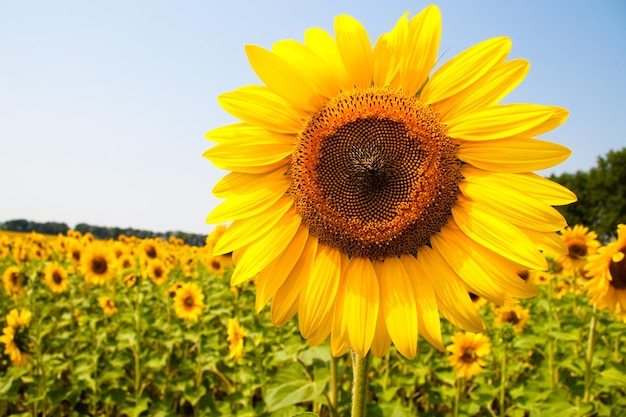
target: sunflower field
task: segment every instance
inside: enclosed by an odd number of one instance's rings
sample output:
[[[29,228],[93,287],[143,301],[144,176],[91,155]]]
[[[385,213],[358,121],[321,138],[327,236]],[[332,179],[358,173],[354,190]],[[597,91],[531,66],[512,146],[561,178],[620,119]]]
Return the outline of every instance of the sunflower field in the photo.
[[[118,240],[100,241],[76,232],[55,236],[1,232],[0,237],[0,270],[3,280],[0,301],[0,416],[287,416],[298,415],[343,416],[349,413],[352,366],[350,353],[333,359],[327,341],[312,347],[300,336],[296,319],[279,328],[273,326],[267,306],[256,314],[254,282],[231,289],[232,258],[227,255],[213,257],[211,249],[225,228],[217,227],[202,247],[188,246],[174,238],[167,241],[120,236]],[[578,225],[561,233],[570,254],[550,261],[551,271],[520,271],[520,276],[540,291],[537,296],[513,305],[495,306],[478,297],[472,297],[488,328],[485,334],[464,333],[443,320],[443,338],[447,351],[441,352],[421,339],[415,360],[403,358],[393,346],[382,358],[373,358],[369,369],[368,416],[626,416],[626,374],[623,314],[608,307],[614,301],[623,302],[623,277],[603,284],[584,275],[597,272],[586,260],[598,251],[614,259],[625,252],[626,235],[602,249],[593,232]]]

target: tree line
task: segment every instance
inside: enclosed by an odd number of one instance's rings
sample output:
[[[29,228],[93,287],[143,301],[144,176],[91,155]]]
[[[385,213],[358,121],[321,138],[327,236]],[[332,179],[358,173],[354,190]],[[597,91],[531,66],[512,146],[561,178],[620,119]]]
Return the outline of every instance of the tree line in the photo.
[[[133,236],[144,239],[147,238],[159,238],[166,240],[171,236],[182,239],[187,245],[194,246],[203,246],[205,243],[206,235],[195,234],[177,231],[170,231],[162,233],[130,228],[108,227],[90,225],[85,223],[79,223],[73,229],[83,234],[90,233],[97,239],[117,239],[120,235]],[[65,234],[71,229],[66,223],[52,222],[36,222],[23,219],[16,219],[0,223],[0,229],[8,231],[25,232],[29,232],[33,231],[38,233],[50,235]]]

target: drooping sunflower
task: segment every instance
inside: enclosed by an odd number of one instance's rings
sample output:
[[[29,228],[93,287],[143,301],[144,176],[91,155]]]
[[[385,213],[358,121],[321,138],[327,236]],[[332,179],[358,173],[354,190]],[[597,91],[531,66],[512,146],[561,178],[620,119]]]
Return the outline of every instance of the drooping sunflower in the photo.
[[[591,279],[586,283],[585,288],[590,298],[590,304],[597,304],[598,308],[606,308],[613,313],[618,315],[622,319],[626,318],[626,224],[621,224],[617,226],[617,239],[598,249],[597,254],[590,256],[585,266],[587,277]]]
[[[27,279],[26,275],[21,271],[19,267],[15,266],[10,266],[5,269],[2,275],[4,288],[6,292],[14,297],[19,297],[25,294],[26,289]]]
[[[448,359],[458,378],[470,378],[481,373],[486,364],[485,357],[491,353],[491,344],[487,335],[468,332],[456,332],[452,338],[453,344],[446,348],[451,354]]]
[[[117,307],[115,301],[109,297],[105,296],[101,296],[98,300],[98,303],[101,308],[106,316],[111,316],[117,312]]]
[[[92,243],[87,246],[80,258],[80,269],[84,277],[86,283],[97,285],[102,285],[109,282],[115,275],[115,271],[114,267],[115,263],[115,258],[113,254],[105,244]]]
[[[508,305],[500,306],[495,308],[495,325],[501,326],[506,323],[510,323],[514,329],[516,333],[521,333],[527,324],[530,318],[529,310],[518,304]]]
[[[218,167],[230,171],[213,189],[214,196],[226,199],[208,215],[208,223],[233,222],[215,244],[214,255],[234,252],[233,286],[256,277],[258,311],[271,299],[272,322],[282,325],[297,313],[301,333],[314,346],[330,336],[332,354],[339,355],[351,347],[362,357],[371,349],[376,357],[384,354],[392,342],[409,359],[416,354],[418,333],[442,351],[439,313],[463,329],[480,333],[485,328],[469,296],[469,291],[498,305],[537,293],[515,273],[524,269],[545,269],[546,261],[540,250],[566,252],[558,233],[567,223],[552,206],[576,201],[572,192],[531,172],[561,163],[571,153],[565,147],[534,138],[562,124],[569,113],[561,107],[527,104],[497,104],[523,80],[530,64],[522,59],[506,60],[512,46],[508,37],[491,38],[468,49],[435,70],[442,24],[438,7],[429,6],[413,18],[403,15],[394,28],[372,44],[362,24],[345,14],[335,18],[335,38],[317,27],[304,32],[304,43],[291,40],[275,42],[271,51],[252,45],[245,46],[249,62],[264,85],[246,86],[218,97],[222,108],[242,122],[218,128],[205,135],[217,144],[203,154]]]
[[[176,315],[182,319],[195,322],[197,321],[204,308],[204,296],[200,287],[193,282],[182,283],[179,289],[177,289],[174,298],[174,307]]]
[[[44,268],[44,282],[53,293],[62,293],[66,291],[69,286],[69,282],[66,270],[57,262],[49,262]]]
[[[13,308],[6,317],[7,321],[7,327],[3,328],[3,333],[0,337],[0,342],[5,345],[4,353],[8,355],[12,363],[17,366],[21,366],[27,364],[30,358],[29,337],[27,328],[31,320],[32,316],[31,311],[23,309],[19,311]]]
[[[580,225],[575,225],[573,228],[569,227],[563,230],[561,234],[567,248],[568,252],[558,257],[557,262],[560,272],[566,275],[577,277],[584,277],[583,269],[588,257],[596,253],[601,244],[598,240],[597,233],[588,229],[590,228]]]
[[[244,343],[244,339],[247,335],[247,331],[242,327],[236,318],[232,319],[228,319],[227,328],[227,340],[229,343],[229,354],[228,359],[234,359],[241,358],[243,355]]]

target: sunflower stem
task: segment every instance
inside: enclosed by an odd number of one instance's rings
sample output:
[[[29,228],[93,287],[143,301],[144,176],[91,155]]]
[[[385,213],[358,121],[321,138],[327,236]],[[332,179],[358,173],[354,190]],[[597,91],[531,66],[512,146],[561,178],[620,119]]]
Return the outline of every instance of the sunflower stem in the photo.
[[[588,403],[591,399],[591,390],[593,382],[592,367],[592,363],[594,347],[595,331],[597,320],[597,304],[594,304],[592,313],[592,317],[590,323],[586,356],[585,357],[585,373],[584,378],[585,382],[584,401]]]
[[[330,361],[330,371],[329,394],[329,405],[330,413],[332,417],[337,417],[338,392],[337,369],[337,359],[331,354]]]
[[[548,303],[548,358],[549,374],[549,378],[550,390],[554,389],[555,385],[554,360],[554,343],[553,338],[551,334],[553,329],[553,314],[552,310],[553,298],[553,283],[551,279],[548,286],[549,290]]]
[[[462,396],[462,391],[464,387],[465,383],[465,379],[462,377],[460,377],[456,379],[457,389],[455,393],[454,412],[454,417],[458,417],[461,398]]]
[[[507,374],[506,376],[507,368],[506,370],[507,356],[507,352],[508,344],[506,341],[503,346],[501,361],[501,382],[499,402],[500,410],[500,416],[504,417],[506,414],[505,404],[506,382]]]
[[[353,374],[352,407],[351,417],[362,417],[366,416],[366,397],[368,382],[368,375],[369,353],[364,357],[360,357],[356,352],[352,351],[353,365]]]

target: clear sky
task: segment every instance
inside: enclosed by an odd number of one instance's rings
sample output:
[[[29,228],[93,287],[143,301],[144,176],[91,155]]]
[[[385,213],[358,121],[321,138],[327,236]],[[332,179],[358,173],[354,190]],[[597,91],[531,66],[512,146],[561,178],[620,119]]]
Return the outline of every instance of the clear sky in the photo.
[[[128,227],[164,232],[177,230],[205,234],[214,228],[204,223],[207,215],[219,201],[210,195],[214,183],[225,174],[200,155],[211,145],[203,136],[207,131],[235,121],[217,105],[217,95],[259,81],[247,63],[243,47],[249,43],[269,48],[274,41],[288,39],[302,40],[304,30],[315,25],[332,32],[334,15],[346,13],[362,21],[373,40],[390,29],[405,11],[419,12],[428,2],[392,0],[383,1],[281,0],[175,1],[153,0],[61,1],[0,0],[0,221],[22,218],[35,221],[60,221],[72,227],[81,222],[94,225]],[[547,1],[446,0],[438,2],[443,16],[443,33],[440,51],[446,60],[479,41],[504,34],[513,40],[512,58],[527,58],[531,63],[530,75],[505,101],[560,105],[572,112],[565,125],[541,137],[567,146],[574,152],[569,160],[544,174],[587,170],[596,164],[597,157],[626,146],[623,124],[626,117],[626,2],[621,0],[583,1]]]

